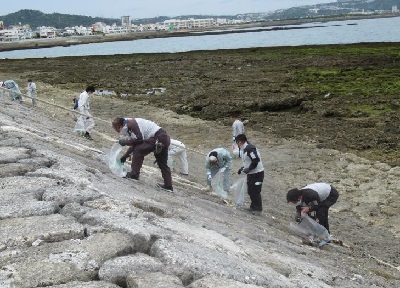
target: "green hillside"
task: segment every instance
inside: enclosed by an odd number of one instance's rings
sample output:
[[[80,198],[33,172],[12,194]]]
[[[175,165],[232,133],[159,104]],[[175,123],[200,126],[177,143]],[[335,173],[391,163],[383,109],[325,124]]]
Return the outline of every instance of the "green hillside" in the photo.
[[[28,24],[34,29],[41,26],[48,26],[57,28],[61,29],[66,27],[77,26],[90,26],[96,22],[103,22],[110,25],[114,23],[120,24],[121,20],[119,19],[105,18],[86,16],[55,13],[48,14],[35,10],[29,10],[25,9],[14,13],[8,14],[4,16],[0,16],[0,21],[3,21],[5,26],[16,25],[20,23],[23,25]]]

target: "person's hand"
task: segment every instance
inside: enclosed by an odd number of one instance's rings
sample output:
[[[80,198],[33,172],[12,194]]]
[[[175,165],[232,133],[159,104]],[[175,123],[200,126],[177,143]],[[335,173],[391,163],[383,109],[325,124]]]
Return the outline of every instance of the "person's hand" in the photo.
[[[241,171],[243,171],[243,173],[247,174],[251,171],[250,170],[249,168],[245,168]]]
[[[124,146],[128,145],[127,144],[125,139],[121,139],[118,141],[119,145]]]
[[[208,174],[207,177],[208,181],[211,182],[212,178],[211,174]]]
[[[121,164],[122,163],[125,163],[127,159],[127,156],[122,156],[120,159]]]
[[[237,173],[240,175],[242,172],[244,168],[245,167],[241,167],[238,171]]]
[[[233,136],[233,142],[236,143],[236,138],[237,137]]]
[[[224,173],[226,169],[226,167],[222,167],[220,170],[221,173]]]
[[[301,213],[308,214],[310,211],[310,207],[302,207],[301,209]]]

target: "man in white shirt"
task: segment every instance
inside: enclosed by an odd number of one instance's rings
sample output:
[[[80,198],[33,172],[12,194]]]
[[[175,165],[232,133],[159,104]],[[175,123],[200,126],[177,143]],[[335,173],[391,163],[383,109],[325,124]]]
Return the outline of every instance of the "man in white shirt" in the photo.
[[[90,134],[92,129],[95,125],[93,118],[89,111],[90,109],[90,95],[94,93],[96,91],[95,90],[94,86],[90,85],[85,89],[85,91],[81,93],[78,102],[78,110],[82,115],[79,116],[77,121],[77,125],[75,126],[75,130],[79,131],[80,130],[85,133],[84,137],[90,140],[93,140]]]
[[[113,120],[112,125],[115,131],[127,137],[118,141],[121,146],[129,146],[129,148],[125,154],[120,159],[123,164],[132,153],[131,172],[127,173],[126,177],[137,180],[139,179],[140,171],[144,161],[144,157],[152,152],[154,152],[155,157],[163,178],[164,184],[156,183],[157,187],[173,192],[171,171],[168,165],[168,149],[170,145],[170,138],[165,130],[152,121],[140,118],[124,118],[118,117]]]
[[[301,221],[301,213],[307,214],[314,211],[316,212],[316,217],[318,220],[320,225],[324,226],[330,234],[328,219],[328,211],[331,206],[337,202],[339,195],[336,189],[332,185],[325,183],[314,183],[306,186],[300,189],[294,188],[287,192],[287,201],[291,203],[296,204],[297,215],[296,220]]]
[[[231,118],[232,122],[233,138],[233,142],[232,149],[234,156],[238,157],[242,157],[240,155],[240,150],[236,142],[236,137],[241,134],[243,134],[245,133],[244,126],[243,122],[238,119],[238,115],[234,113]]]

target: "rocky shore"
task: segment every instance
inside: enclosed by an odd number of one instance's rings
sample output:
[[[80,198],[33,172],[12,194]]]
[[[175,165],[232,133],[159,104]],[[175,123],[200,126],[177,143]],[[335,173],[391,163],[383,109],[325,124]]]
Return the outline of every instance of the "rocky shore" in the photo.
[[[72,98],[81,92],[74,84],[61,83],[54,85],[38,80],[39,98],[51,104],[40,102],[38,108],[32,109],[28,100],[21,104],[1,97],[0,104],[0,287],[84,287],[97,288],[136,287],[243,288],[268,287],[400,287],[399,168],[317,145],[314,141],[283,139],[268,128],[261,132],[246,125],[248,136],[259,148],[266,167],[266,177],[263,189],[264,213],[260,216],[254,216],[234,206],[224,204],[217,196],[204,191],[204,153],[218,146],[229,147],[230,127],[223,122],[204,120],[150,105],[144,96],[130,104],[124,99],[92,96],[92,113],[97,119],[92,142],[73,133],[74,120],[68,107],[72,106]],[[190,177],[186,177],[173,173],[174,193],[157,190],[154,184],[162,178],[148,155],[140,181],[122,179],[112,174],[102,159],[109,150],[116,135],[110,127],[110,121],[115,116],[144,117],[158,122],[173,136],[189,146]],[[337,187],[341,197],[330,213],[331,230],[335,237],[344,241],[344,245],[327,245],[322,249],[304,245],[288,228],[295,209],[285,201],[286,190],[315,181],[326,181]],[[16,74],[0,72],[0,79],[11,78],[20,82],[33,71],[28,66],[22,78],[22,71]],[[235,159],[233,171],[241,166],[240,159]],[[238,177],[232,172],[233,180]]]

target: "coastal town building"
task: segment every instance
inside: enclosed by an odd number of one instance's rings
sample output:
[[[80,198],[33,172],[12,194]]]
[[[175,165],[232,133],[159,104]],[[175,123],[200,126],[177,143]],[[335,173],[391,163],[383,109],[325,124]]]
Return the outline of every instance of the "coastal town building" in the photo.
[[[4,29],[0,30],[0,41],[17,41],[21,40],[30,39],[32,38],[32,31],[29,26],[30,25],[13,25],[15,26],[11,26],[7,29]]]

